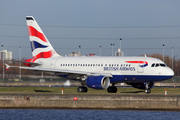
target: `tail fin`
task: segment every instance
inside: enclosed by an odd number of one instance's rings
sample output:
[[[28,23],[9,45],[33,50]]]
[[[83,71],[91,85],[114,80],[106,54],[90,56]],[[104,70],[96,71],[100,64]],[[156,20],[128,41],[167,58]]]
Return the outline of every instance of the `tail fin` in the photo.
[[[59,56],[53,48],[43,32],[37,23],[35,19],[31,16],[26,16],[26,18],[28,30],[30,41],[32,51],[32,55],[34,59],[43,58],[51,58],[49,57]]]

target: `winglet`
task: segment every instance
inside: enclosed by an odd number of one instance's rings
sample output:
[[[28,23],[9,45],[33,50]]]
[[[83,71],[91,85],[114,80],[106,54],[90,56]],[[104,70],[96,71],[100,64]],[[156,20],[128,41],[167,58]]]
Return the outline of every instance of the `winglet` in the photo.
[[[6,67],[6,71],[7,70],[11,67],[9,65],[5,63]]]

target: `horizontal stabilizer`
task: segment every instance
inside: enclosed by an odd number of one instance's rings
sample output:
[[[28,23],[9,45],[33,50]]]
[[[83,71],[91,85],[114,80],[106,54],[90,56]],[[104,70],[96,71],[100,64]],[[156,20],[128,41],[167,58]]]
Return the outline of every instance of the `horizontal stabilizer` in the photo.
[[[6,67],[6,70],[8,70],[10,66],[9,65],[5,63]]]
[[[30,62],[24,61],[20,61],[10,60],[5,60],[9,62],[10,61],[10,62],[14,62],[23,63],[25,65],[34,67],[35,66],[40,66],[42,64]]]

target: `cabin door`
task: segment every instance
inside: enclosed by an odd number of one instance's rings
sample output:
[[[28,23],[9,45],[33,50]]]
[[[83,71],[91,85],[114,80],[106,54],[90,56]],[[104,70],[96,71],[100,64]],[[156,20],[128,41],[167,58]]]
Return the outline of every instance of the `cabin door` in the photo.
[[[57,60],[58,59],[52,59],[50,67],[51,69],[55,69],[55,64]]]
[[[137,72],[139,73],[143,73],[144,71],[144,67],[146,63],[145,64],[145,60],[139,60],[137,66]]]

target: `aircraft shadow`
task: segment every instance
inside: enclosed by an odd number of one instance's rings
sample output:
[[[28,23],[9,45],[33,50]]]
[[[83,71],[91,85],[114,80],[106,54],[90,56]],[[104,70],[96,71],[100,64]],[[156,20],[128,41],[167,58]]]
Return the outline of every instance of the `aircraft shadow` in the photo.
[[[52,91],[44,90],[33,90],[36,92],[50,92]]]
[[[122,93],[140,93],[145,91],[134,91],[132,92],[119,92]]]

